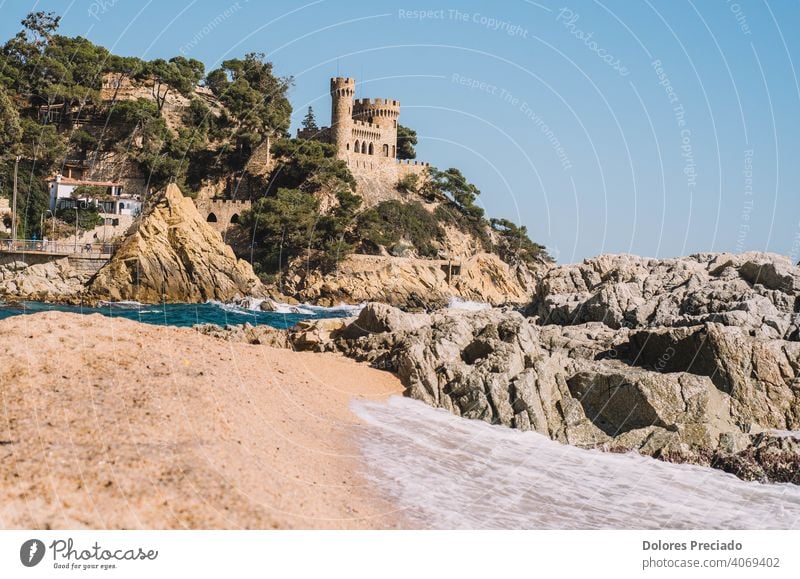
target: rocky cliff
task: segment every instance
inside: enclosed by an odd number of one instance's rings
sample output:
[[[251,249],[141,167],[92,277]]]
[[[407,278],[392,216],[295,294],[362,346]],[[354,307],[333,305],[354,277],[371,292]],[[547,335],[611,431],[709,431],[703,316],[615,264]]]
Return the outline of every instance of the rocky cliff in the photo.
[[[155,302],[199,302],[213,299],[227,302],[240,297],[263,295],[263,287],[249,263],[236,258],[231,249],[200,215],[191,199],[183,196],[176,185],[171,184],[150,203],[145,213],[123,240],[113,257],[91,281],[90,290],[95,297],[112,300],[135,300],[146,303]]]
[[[602,256],[577,265],[554,268],[540,282],[527,316],[510,308],[471,312],[443,310],[430,314],[405,313],[385,305],[369,304],[358,318],[327,334],[305,327],[294,345],[321,350],[334,349],[399,374],[409,396],[465,417],[537,432],[564,443],[613,451],[634,451],[668,460],[698,463],[722,468],[745,478],[800,483],[800,437],[784,436],[783,431],[800,431],[800,338],[797,331],[800,305],[800,271],[781,256],[754,253],[738,255],[707,254],[669,260],[650,260],[628,256]]]
[[[518,272],[493,254],[479,253],[470,257],[448,261],[385,256],[351,255],[338,265],[336,273],[324,275],[317,270],[294,268],[294,272],[285,282],[283,291],[301,301],[327,305],[376,301],[408,309],[432,309],[445,306],[453,297],[496,305],[528,303],[532,292],[526,287],[530,272]]]

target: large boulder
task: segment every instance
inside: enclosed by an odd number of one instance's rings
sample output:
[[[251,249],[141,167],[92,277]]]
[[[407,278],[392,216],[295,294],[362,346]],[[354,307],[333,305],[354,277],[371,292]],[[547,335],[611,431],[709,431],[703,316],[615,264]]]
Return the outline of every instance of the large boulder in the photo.
[[[208,225],[198,212],[192,200],[183,196],[177,185],[171,184],[149,203],[145,212],[124,239],[112,258],[95,276],[90,287],[93,294],[100,298],[115,300],[136,300],[144,303],[167,302],[203,302],[209,300],[229,301],[246,296],[264,296],[264,288],[248,262],[236,258],[232,250],[215,230]]]

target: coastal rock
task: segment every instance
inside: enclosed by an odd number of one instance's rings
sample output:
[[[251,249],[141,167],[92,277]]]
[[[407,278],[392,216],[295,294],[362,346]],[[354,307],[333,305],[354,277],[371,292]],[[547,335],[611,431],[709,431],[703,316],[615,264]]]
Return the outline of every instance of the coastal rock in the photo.
[[[76,271],[70,264],[69,258],[65,257],[54,261],[44,263],[29,265],[21,261],[16,261],[0,266],[0,295],[8,299],[23,299],[44,301],[78,299],[84,290],[84,286],[90,275]]]
[[[501,261],[495,254],[480,253],[471,257],[448,261],[386,256],[350,255],[338,265],[336,273],[324,275],[318,271],[298,268],[285,280],[283,290],[301,301],[329,305],[344,303],[358,304],[367,301],[381,302],[406,309],[429,310],[446,306],[452,298],[456,298],[498,305],[528,303],[531,293],[525,285],[527,272],[520,272]]]
[[[794,430],[800,428],[800,407],[797,396],[800,392],[800,342],[766,338],[760,333],[752,337],[745,328],[726,326],[716,323],[707,323],[702,325],[684,328],[665,328],[642,330],[631,334],[629,343],[621,348],[632,363],[656,369],[662,372],[686,372],[710,378],[717,389],[731,396],[731,416],[747,431],[755,425],[765,428]]]
[[[200,333],[230,342],[239,342],[256,345],[264,345],[276,348],[291,348],[287,332],[267,325],[260,325],[254,326],[248,323],[241,325],[235,325],[221,326],[214,324],[197,324],[192,327]]]
[[[333,342],[334,336],[341,332],[348,324],[348,320],[335,318],[333,319],[326,319],[302,321],[295,325],[291,330],[289,334],[289,341],[294,349],[301,351],[313,351],[317,352],[332,351],[336,351]]]
[[[695,325],[710,322],[747,329],[751,334],[769,338],[798,339],[798,305],[800,301],[800,271],[786,257],[765,253],[750,252],[742,254],[698,254],[683,258],[659,260],[627,255],[603,255],[578,264],[553,268],[546,273],[538,285],[534,298],[528,309],[528,314],[537,317],[540,324],[574,325],[597,321],[613,328],[669,327]]]
[[[224,243],[219,233],[212,229],[199,214],[192,200],[182,195],[177,185],[171,184],[156,199],[152,200],[145,212],[124,239],[111,260],[97,273],[90,285],[91,292],[101,298],[113,300],[136,300],[144,303],[165,302],[201,302],[209,300],[229,301],[246,296],[260,296],[264,294],[264,288],[249,263],[236,258],[231,248]]]

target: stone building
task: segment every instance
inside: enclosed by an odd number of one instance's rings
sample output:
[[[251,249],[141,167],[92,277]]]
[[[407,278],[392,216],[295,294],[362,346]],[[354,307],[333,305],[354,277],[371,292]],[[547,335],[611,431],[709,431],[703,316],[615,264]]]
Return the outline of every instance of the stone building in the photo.
[[[353,78],[336,77],[330,80],[331,110],[331,125],[317,130],[298,129],[297,138],[312,139],[330,143],[336,146],[338,157],[346,161],[359,186],[359,191],[369,205],[397,196],[395,186],[398,180],[409,174],[423,175],[428,163],[416,161],[401,161],[397,159],[397,131],[400,112],[399,100],[378,98],[355,98],[356,82]]]

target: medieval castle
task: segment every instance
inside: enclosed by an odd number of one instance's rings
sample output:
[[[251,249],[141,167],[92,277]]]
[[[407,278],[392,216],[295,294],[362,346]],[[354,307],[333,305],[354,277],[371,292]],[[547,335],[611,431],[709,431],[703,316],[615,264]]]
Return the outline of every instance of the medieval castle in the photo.
[[[398,179],[408,174],[422,174],[429,164],[416,161],[402,162],[397,159],[397,131],[400,112],[400,102],[392,99],[366,98],[355,99],[356,81],[352,78],[335,77],[330,80],[331,110],[331,125],[317,130],[298,129],[297,138],[318,140],[336,145],[338,157],[346,161],[357,181],[365,186],[359,188],[369,204],[373,200],[377,189],[394,188]]]

